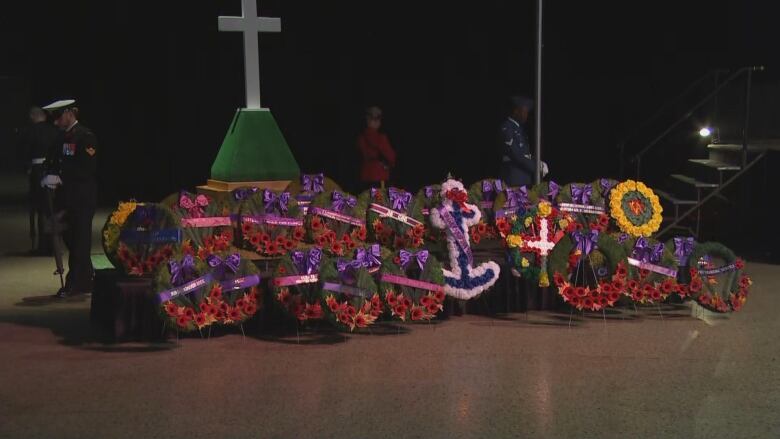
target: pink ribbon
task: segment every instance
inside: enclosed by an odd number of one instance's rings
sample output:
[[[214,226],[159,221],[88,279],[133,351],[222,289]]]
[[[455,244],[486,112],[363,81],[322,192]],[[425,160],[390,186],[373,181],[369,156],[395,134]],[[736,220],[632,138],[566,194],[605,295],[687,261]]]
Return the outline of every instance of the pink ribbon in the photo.
[[[380,205],[373,203],[370,206],[370,210],[384,217],[387,217],[403,223],[413,227],[420,225],[423,225],[423,223],[402,213],[396,211]]]
[[[201,217],[199,218],[185,218],[181,219],[181,223],[182,227],[200,228],[211,227],[227,226],[231,226],[231,217]]]
[[[346,215],[330,210],[322,208],[316,207],[312,207],[308,210],[314,214],[327,218],[346,223],[357,226],[365,226],[365,221],[357,218]]]
[[[274,279],[274,285],[279,286],[288,286],[304,284],[315,283],[319,282],[319,276],[315,273],[316,274],[287,276],[283,277],[278,277]]]
[[[427,290],[435,292],[444,292],[444,286],[440,285],[396,275],[388,274],[381,274],[381,281],[389,283]]]
[[[627,259],[630,265],[653,272],[667,276],[673,278],[677,278],[677,270],[642,261],[629,257]]]

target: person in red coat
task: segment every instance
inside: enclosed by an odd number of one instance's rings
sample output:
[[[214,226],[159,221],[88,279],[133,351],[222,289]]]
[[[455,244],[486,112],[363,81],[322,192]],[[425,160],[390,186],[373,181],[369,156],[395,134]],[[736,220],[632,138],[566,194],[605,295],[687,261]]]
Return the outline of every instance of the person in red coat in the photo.
[[[380,108],[374,106],[367,109],[366,114],[366,129],[358,136],[357,143],[357,147],[361,155],[360,181],[375,187],[378,182],[381,185],[390,179],[390,171],[395,165],[396,155],[386,134],[379,131],[382,121],[382,112]]]

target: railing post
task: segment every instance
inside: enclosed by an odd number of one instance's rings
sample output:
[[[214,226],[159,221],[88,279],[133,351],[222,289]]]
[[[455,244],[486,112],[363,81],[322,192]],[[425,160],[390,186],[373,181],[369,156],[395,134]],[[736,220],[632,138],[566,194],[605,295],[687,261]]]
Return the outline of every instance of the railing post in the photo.
[[[750,104],[752,77],[753,68],[748,68],[747,73],[745,95],[744,124],[743,122],[742,157],[741,165],[743,169],[747,165],[748,145],[748,132],[749,126]]]

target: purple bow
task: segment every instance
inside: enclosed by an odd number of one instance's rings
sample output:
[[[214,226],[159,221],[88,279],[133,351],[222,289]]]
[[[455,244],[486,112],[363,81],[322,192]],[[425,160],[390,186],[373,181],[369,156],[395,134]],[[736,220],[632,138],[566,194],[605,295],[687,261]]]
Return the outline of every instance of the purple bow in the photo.
[[[429,199],[434,197],[435,191],[434,187],[432,186],[426,186],[424,189],[424,193],[425,197]]]
[[[170,274],[171,274],[170,281],[173,286],[177,287],[193,279],[194,279],[195,263],[194,259],[192,255],[186,254],[180,263],[173,260],[169,261],[168,266]]]
[[[404,250],[399,251],[400,266],[405,270],[409,264],[413,259],[416,260],[420,270],[424,270],[425,265],[429,256],[428,250],[421,250],[415,253]]]
[[[389,192],[389,198],[392,204],[393,210],[400,211],[406,211],[408,205],[412,198],[411,193],[397,188],[391,187],[388,192]]]
[[[678,261],[679,265],[684,266],[688,264],[688,260],[694,249],[695,245],[695,241],[693,237],[674,237],[674,244],[675,248],[674,253]]]
[[[202,194],[197,195],[193,200],[187,192],[181,192],[179,200],[179,207],[187,210],[190,217],[195,218],[203,216],[204,209],[209,203],[208,198]]]
[[[345,195],[335,190],[332,195],[332,201],[331,205],[333,209],[338,212],[342,212],[346,207],[353,208],[356,206],[357,202],[356,197],[349,195]]]
[[[319,271],[320,262],[322,257],[322,251],[317,247],[310,249],[307,253],[303,251],[296,251],[292,252],[291,257],[293,263],[296,267],[299,273],[311,274]]]
[[[483,201],[492,201],[496,198],[497,193],[503,191],[503,184],[501,180],[482,180],[482,195]]]
[[[356,249],[356,255],[355,260],[361,263],[362,266],[368,269],[370,269],[381,266],[381,246],[378,244],[374,244],[367,248],[369,249],[361,248]]]
[[[547,192],[548,201],[552,202],[556,199],[558,195],[560,190],[560,186],[556,183],[553,181],[549,181],[548,186],[548,194]]]
[[[148,226],[155,222],[157,217],[157,207],[153,204],[145,204],[143,205],[138,205],[133,212],[132,215],[135,221],[141,225]]]
[[[238,271],[240,262],[240,256],[237,252],[229,255],[223,260],[219,256],[212,254],[207,257],[206,261],[211,268],[215,270],[217,279],[224,277],[226,267],[234,274]]]
[[[618,235],[617,242],[621,244],[628,240],[629,236],[629,235],[625,233],[621,233]]]
[[[506,188],[506,201],[504,207],[509,208],[515,208],[524,207],[529,204],[528,194],[528,190],[526,186],[523,186],[519,188]]]
[[[355,283],[357,270],[363,267],[362,263],[356,259],[354,260],[350,260],[339,258],[336,262],[337,270],[342,281],[347,284],[351,284]]]
[[[664,247],[664,243],[659,243],[653,246],[651,246],[645,237],[639,237],[636,241],[631,256],[643,262],[656,263],[660,261],[663,254]]]
[[[617,183],[611,179],[601,178],[599,182],[603,198],[608,201],[611,191]]]
[[[236,201],[242,201],[248,198],[259,189],[255,187],[250,188],[240,188],[233,190],[233,196]]]
[[[576,185],[578,184],[572,184],[570,188],[572,199],[575,204],[586,205],[590,204],[590,199],[592,195],[592,185],[590,184]]]
[[[599,235],[599,230],[591,230],[587,232],[577,231],[573,231],[572,236],[575,242],[576,249],[580,251],[582,255],[587,255],[593,251],[597,246]]]
[[[303,191],[319,193],[324,191],[324,173],[319,173],[317,174],[305,174],[301,175],[301,182]]]
[[[277,210],[280,214],[285,215],[288,210],[288,204],[290,197],[290,192],[283,192],[278,196],[272,191],[265,188],[263,198],[265,204],[264,208],[266,213],[272,212],[273,210]]]

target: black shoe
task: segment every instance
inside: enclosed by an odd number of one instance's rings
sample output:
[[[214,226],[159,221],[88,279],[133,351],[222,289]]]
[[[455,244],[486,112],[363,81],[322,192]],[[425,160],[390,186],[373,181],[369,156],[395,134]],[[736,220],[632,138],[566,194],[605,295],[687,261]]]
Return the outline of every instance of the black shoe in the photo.
[[[65,287],[61,287],[58,291],[54,296],[59,299],[66,299],[72,296],[70,290]]]

